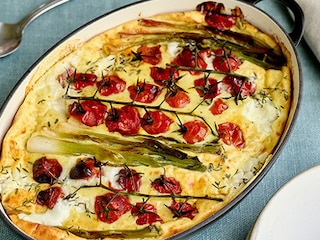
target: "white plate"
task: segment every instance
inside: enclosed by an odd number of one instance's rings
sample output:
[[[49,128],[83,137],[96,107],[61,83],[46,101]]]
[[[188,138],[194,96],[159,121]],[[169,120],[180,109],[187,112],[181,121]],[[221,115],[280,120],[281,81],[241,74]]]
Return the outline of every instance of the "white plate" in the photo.
[[[298,175],[287,183],[272,197],[258,218],[248,239],[249,240],[320,240],[320,227],[319,223],[320,213],[320,165],[308,170]]]

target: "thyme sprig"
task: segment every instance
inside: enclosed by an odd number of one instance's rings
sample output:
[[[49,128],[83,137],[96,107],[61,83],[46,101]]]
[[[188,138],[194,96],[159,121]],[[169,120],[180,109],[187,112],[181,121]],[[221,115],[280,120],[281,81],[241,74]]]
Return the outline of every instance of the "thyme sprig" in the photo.
[[[189,199],[187,200],[194,199],[210,200],[213,201],[222,202],[223,200],[222,198],[218,197],[208,196],[210,195],[196,196],[177,194],[172,193],[170,194],[148,194],[135,191],[131,192],[126,192],[117,190],[109,187],[102,183],[98,183],[100,184],[92,185],[85,185],[81,186],[73,192],[64,197],[65,200],[69,200],[76,196],[76,195],[79,191],[83,189],[96,188],[101,188],[113,193],[117,194],[121,194],[127,196],[133,196],[150,199],[151,198],[160,198],[179,199]]]

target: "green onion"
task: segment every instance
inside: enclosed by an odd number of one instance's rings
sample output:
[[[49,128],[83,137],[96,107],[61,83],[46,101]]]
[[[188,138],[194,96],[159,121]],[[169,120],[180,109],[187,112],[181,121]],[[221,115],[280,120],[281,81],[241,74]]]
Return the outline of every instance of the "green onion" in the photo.
[[[85,239],[96,239],[113,238],[130,239],[135,238],[135,239],[159,237],[159,230],[154,226],[149,226],[142,229],[134,230],[114,230],[96,231],[92,231],[82,230],[77,228],[75,229],[71,228],[65,230],[75,235]]]

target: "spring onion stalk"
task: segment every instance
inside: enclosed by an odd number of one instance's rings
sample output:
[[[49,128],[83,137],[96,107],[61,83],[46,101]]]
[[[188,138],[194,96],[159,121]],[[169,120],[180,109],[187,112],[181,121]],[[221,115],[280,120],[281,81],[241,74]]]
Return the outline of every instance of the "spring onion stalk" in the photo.
[[[145,28],[137,33],[120,33],[121,38],[126,40],[109,49],[105,45],[105,50],[110,53],[114,53],[130,47],[151,43],[158,43],[171,41],[174,42],[179,42],[183,46],[193,41],[202,47],[209,47],[213,50],[223,47],[229,49],[241,59],[250,61],[266,69],[273,68],[277,69],[287,61],[279,47],[273,48],[257,38],[254,38],[253,36],[227,30],[220,30],[208,27],[203,25],[180,22],[166,22],[149,19],[141,19],[140,24],[145,27]]]
[[[162,167],[168,165],[175,166],[181,168],[198,171],[205,171],[206,167],[199,161],[197,157],[192,157],[177,150],[171,150],[171,152],[166,148],[160,144],[150,145],[150,142],[146,143],[137,143],[129,145],[123,144],[118,144],[112,145],[101,142],[97,142],[86,140],[80,140],[76,138],[70,139],[58,139],[47,136],[37,135],[30,138],[27,143],[27,148],[29,152],[44,153],[74,155],[79,155],[86,154],[94,156],[99,161],[104,162],[106,161],[115,164],[124,164],[131,166],[144,165],[154,167]]]
[[[128,146],[141,147],[145,147],[150,149],[148,150],[154,150],[154,146],[149,144],[151,140],[156,144],[161,144],[163,150],[165,148],[166,148],[165,152],[176,153],[176,156],[180,155],[179,151],[190,151],[200,153],[204,153],[219,154],[221,151],[221,146],[218,142],[217,143],[218,139],[212,142],[201,143],[201,145],[193,144],[187,144],[179,142],[174,139],[161,136],[156,136],[158,137],[140,135],[138,136],[132,136],[124,138],[120,138],[116,136],[112,136],[105,134],[98,133],[91,131],[81,130],[77,129],[75,134],[71,131],[72,127],[70,125],[66,126],[61,126],[61,128],[55,130],[57,131],[52,131],[45,127],[41,132],[42,135],[48,136],[53,138],[64,139],[75,139],[79,141],[86,141],[84,140],[92,141],[96,143],[108,145],[110,150],[114,145],[115,147],[124,145]],[[157,149],[159,151],[162,149]]]
[[[159,235],[159,230],[154,226],[149,226],[142,229],[134,230],[116,230],[96,231],[90,231],[78,229],[64,229],[67,231],[74,234],[74,235],[87,239],[98,239],[111,238],[132,239],[149,238],[158,237]]]

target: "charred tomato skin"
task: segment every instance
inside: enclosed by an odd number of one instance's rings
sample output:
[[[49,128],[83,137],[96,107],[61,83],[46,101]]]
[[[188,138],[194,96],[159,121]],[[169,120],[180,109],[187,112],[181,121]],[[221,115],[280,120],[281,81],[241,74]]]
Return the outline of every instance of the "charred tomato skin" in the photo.
[[[88,158],[90,159],[86,159],[78,161],[76,165],[72,168],[71,169],[69,173],[69,177],[72,179],[88,179],[95,176],[98,177],[100,176],[100,172],[99,168],[97,168],[95,159],[94,159]]]
[[[50,209],[53,209],[57,202],[59,198],[63,196],[63,193],[61,188],[57,186],[53,187],[40,191],[37,195],[36,202],[37,204],[42,206],[46,206]]]
[[[153,205],[148,203],[142,202],[138,202],[132,207],[131,212],[131,213],[133,216],[137,216],[136,223],[136,224],[141,225],[148,224],[150,225],[154,223],[155,222],[163,222],[163,221],[160,216],[156,213],[156,207]]]
[[[188,218],[192,220],[197,214],[198,212],[197,208],[193,206],[189,203],[185,202],[181,202],[173,201],[169,207],[168,208],[174,213],[174,217],[179,218],[184,218],[182,217]]]
[[[33,165],[33,178],[36,182],[41,183],[48,183],[52,185],[52,184],[56,182],[58,178],[59,178],[62,171],[62,165],[55,159],[51,159],[46,157],[42,157],[42,158],[36,160]]]
[[[122,215],[131,210],[132,206],[129,201],[129,200],[126,196],[118,194],[112,193],[106,193],[108,194],[97,196],[96,196],[94,204],[94,209],[97,216],[100,221],[110,224],[118,220]]]
[[[141,181],[141,177],[142,179],[141,173],[137,173],[137,171],[133,169],[126,168],[122,168],[117,175],[118,175],[117,183],[121,186],[121,190],[127,192],[138,192],[140,191]]]
[[[227,92],[231,94],[233,96],[239,98],[245,98],[252,95],[256,90],[256,85],[254,82],[246,81],[237,77],[231,76],[226,76],[222,81],[222,83]]]
[[[151,185],[154,189],[160,193],[179,194],[182,192],[180,182],[173,177],[168,177],[164,175],[159,176],[161,177],[155,179],[151,184]]]

